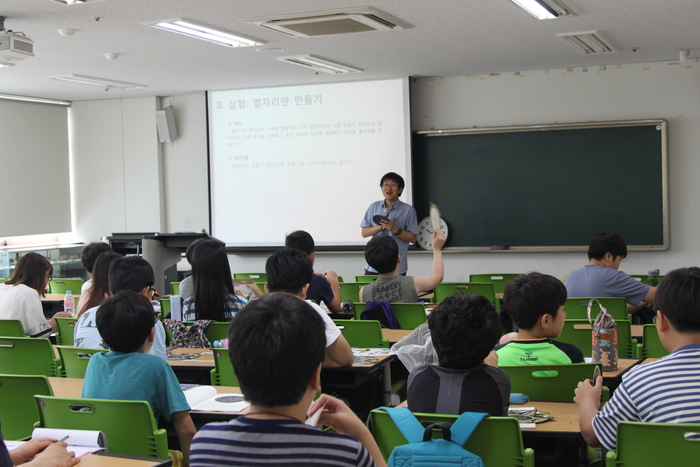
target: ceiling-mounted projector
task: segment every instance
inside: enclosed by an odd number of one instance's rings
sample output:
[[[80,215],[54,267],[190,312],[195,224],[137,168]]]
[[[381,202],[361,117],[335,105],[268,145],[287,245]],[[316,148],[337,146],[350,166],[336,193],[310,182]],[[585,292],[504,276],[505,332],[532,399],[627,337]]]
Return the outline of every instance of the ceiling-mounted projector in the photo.
[[[29,58],[34,56],[34,42],[30,39],[24,36],[5,30],[0,30],[0,61],[15,61]]]

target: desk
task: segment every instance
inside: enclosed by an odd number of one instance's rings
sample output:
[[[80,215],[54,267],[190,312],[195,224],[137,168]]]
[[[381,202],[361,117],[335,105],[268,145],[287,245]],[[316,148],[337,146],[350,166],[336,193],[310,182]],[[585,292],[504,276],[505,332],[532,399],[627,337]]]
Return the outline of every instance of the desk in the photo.
[[[127,457],[116,454],[108,453],[95,453],[86,455],[81,457],[79,465],[85,467],[168,467],[172,465],[172,461],[170,460]]]
[[[638,340],[638,343],[641,343],[643,335],[643,331],[644,325],[638,325],[632,324],[631,327],[631,337]]]
[[[41,298],[42,306],[44,314],[46,318],[50,318],[56,313],[64,310],[63,305],[63,301],[66,294],[46,294],[46,296]],[[74,293],[74,298],[76,309],[79,301],[80,295],[75,295]]]
[[[392,345],[400,340],[404,337],[412,332],[412,330],[398,329],[389,329],[383,328],[382,331],[383,337],[389,340]]]

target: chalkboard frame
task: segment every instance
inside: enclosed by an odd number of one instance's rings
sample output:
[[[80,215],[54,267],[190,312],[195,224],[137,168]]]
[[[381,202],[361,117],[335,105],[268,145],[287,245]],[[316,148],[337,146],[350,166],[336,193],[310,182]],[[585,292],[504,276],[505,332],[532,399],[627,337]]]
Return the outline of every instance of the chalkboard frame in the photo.
[[[473,128],[430,130],[418,131],[414,132],[414,138],[425,137],[429,138],[456,135],[470,135],[521,132],[543,132],[559,130],[609,128],[651,126],[660,127],[661,139],[660,167],[661,171],[661,216],[662,224],[661,228],[663,241],[657,244],[628,244],[628,250],[641,251],[664,251],[670,247],[669,240],[668,178],[668,122],[663,119],[643,119],[636,120],[564,123],[526,125]],[[517,252],[529,252],[558,251],[562,252],[587,251],[588,244],[544,246],[511,246],[504,250],[496,250],[489,246],[451,246],[448,238],[446,252],[492,252],[496,253]],[[434,200],[425,200],[419,199],[415,192],[417,185],[425,180],[421,180],[422,175],[413,165],[414,181],[414,205],[417,209],[420,219],[422,210],[418,205]],[[450,220],[447,216],[446,220],[449,226]],[[415,164],[416,158],[415,153],[413,159]]]

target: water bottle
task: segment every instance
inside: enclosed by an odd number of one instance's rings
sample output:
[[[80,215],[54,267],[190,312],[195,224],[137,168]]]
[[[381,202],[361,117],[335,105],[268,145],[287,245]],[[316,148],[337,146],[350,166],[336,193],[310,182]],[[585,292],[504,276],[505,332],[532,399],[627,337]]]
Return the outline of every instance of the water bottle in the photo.
[[[658,286],[658,285],[660,281],[660,273],[659,269],[654,269],[656,270],[652,270],[648,271],[648,276],[647,281],[650,286],[654,287]]]
[[[75,316],[74,315],[74,298],[71,290],[67,290],[64,299],[64,311],[70,314],[71,317]]]

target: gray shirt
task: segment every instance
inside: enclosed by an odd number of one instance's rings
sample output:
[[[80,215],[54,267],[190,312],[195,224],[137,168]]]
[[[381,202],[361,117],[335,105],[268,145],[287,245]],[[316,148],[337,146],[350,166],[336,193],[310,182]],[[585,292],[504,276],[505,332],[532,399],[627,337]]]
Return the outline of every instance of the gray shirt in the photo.
[[[621,271],[611,268],[594,265],[586,265],[586,266],[571,273],[568,277],[565,284],[567,291],[568,297],[625,297],[628,303],[634,306],[638,306],[643,300],[649,291],[650,286],[640,282]]]
[[[398,274],[385,278],[380,277],[375,281],[370,283],[362,289],[362,295],[361,299],[365,302],[374,301],[381,301],[405,303],[414,303],[418,302],[418,295],[415,288],[413,276],[402,276]]]

